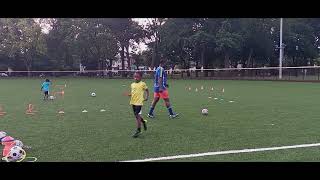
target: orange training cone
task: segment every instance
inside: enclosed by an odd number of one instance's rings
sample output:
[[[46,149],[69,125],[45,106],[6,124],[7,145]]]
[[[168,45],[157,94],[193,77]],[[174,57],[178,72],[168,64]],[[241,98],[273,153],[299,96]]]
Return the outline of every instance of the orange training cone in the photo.
[[[0,105],[0,116],[3,116],[7,113],[3,111],[2,105]]]
[[[29,104],[26,111],[26,114],[30,115],[34,115],[37,111],[33,110],[35,109],[34,106],[35,105]]]

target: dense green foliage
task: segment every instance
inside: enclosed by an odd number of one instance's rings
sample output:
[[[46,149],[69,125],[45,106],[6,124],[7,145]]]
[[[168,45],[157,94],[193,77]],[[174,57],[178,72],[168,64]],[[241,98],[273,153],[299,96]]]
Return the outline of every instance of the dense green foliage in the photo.
[[[67,18],[45,19],[33,19],[29,18],[21,19],[1,18],[0,23],[0,70],[5,70],[9,67],[14,70],[78,70],[80,63],[92,70],[111,69],[112,63],[119,60],[122,64],[121,68],[125,68],[127,63],[129,67],[143,65],[152,67],[156,66],[160,58],[165,58],[173,65],[178,65],[185,69],[193,66],[209,68],[214,67],[236,67],[239,63],[246,67],[277,66],[279,53],[279,19],[271,18],[150,18],[146,25],[142,26],[130,18],[95,18],[77,19]],[[319,61],[319,52],[320,20],[313,18],[294,18],[284,19],[283,40],[285,47],[284,66],[291,66],[314,65]],[[141,41],[146,43],[148,48],[142,52],[133,51]],[[50,27],[48,33],[41,32],[43,25]]]

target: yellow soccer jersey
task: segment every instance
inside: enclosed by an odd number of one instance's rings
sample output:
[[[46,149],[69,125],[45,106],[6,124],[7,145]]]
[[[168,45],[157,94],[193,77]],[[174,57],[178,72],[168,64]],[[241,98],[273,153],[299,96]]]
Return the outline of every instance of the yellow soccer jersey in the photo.
[[[137,83],[135,82],[131,84],[131,96],[130,105],[134,105],[141,106],[143,105],[144,97],[144,91],[148,88],[145,82],[139,81],[141,82]]]

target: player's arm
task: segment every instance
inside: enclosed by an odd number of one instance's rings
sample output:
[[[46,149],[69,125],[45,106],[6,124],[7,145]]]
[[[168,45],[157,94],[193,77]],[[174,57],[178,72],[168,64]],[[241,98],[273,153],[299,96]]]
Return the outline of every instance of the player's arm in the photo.
[[[164,82],[164,86],[167,88],[169,88],[169,85],[167,83],[167,74],[165,74],[164,77],[165,81]]]
[[[147,101],[149,97],[149,91],[150,90],[146,89],[145,88],[146,96],[144,100],[145,101]]]
[[[132,93],[128,93],[132,91],[131,90],[125,92],[124,91],[123,96],[129,96],[130,98],[131,94]],[[132,85],[131,83],[131,87],[132,89]]]
[[[129,96],[130,98],[131,94],[132,93],[127,92],[124,92],[123,95],[125,96]]]
[[[163,68],[160,68],[159,77],[158,85],[160,93],[161,92],[163,91],[162,85],[163,81]]]

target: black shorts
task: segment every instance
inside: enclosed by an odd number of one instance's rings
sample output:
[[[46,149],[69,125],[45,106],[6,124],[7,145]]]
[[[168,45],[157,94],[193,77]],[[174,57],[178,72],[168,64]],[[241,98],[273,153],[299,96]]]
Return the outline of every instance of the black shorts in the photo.
[[[142,106],[140,106],[132,105],[134,114],[137,115],[139,114],[142,108]]]
[[[49,91],[44,91],[44,94],[47,95],[49,94]]]

